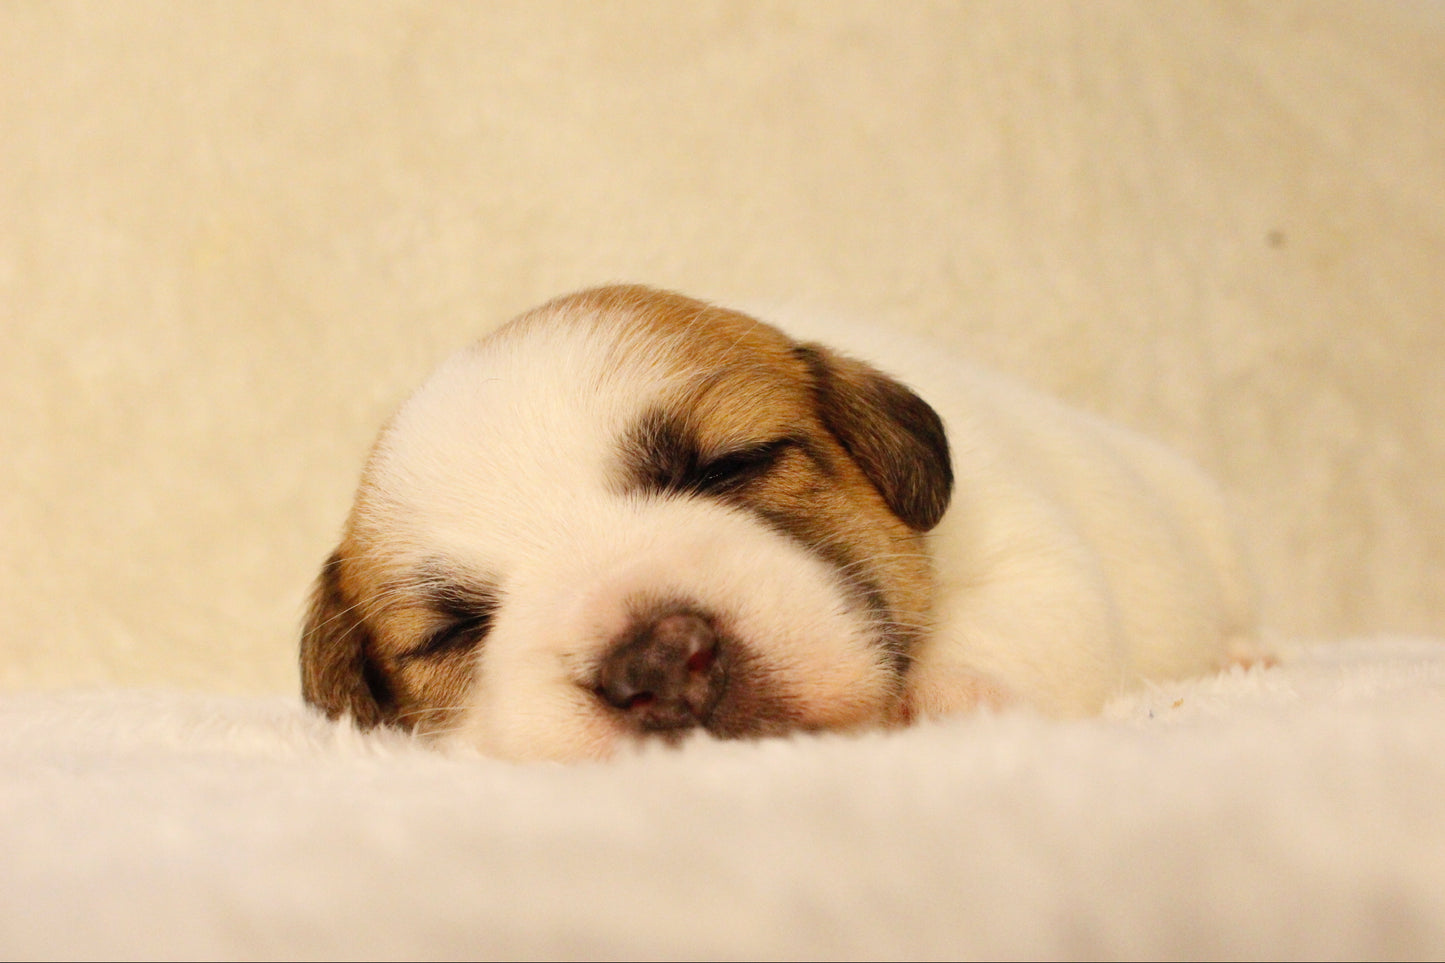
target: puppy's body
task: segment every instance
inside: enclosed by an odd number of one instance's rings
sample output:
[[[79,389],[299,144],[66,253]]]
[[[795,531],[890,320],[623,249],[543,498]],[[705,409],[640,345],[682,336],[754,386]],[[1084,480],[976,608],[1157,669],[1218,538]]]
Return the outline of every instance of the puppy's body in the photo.
[[[869,354],[895,366],[944,415],[959,486],[948,512],[929,537],[936,568],[935,632],[921,648],[909,684],[917,707],[935,714],[972,706],[972,696],[960,680],[990,679],[993,702],[1021,701],[1058,716],[1095,713],[1108,698],[1146,681],[1189,677],[1260,659],[1255,637],[1255,600],[1226,507],[1215,484],[1176,453],[1134,433],[964,363],[923,353],[922,345],[873,343]]]
[[[302,646],[303,688],[311,703],[364,724],[393,723],[512,758],[603,757],[623,741],[700,729],[730,737],[896,723],[914,716],[1018,702],[1061,716],[1096,711],[1108,697],[1142,680],[1205,673],[1248,651],[1252,614],[1216,491],[1182,462],[1144,441],[977,372],[924,359],[916,371],[895,367],[933,406],[873,368],[815,344],[802,344],[749,317],[648,288],[608,287],[557,299],[448,360],[385,427],[368,462],[342,544],[321,574]]]

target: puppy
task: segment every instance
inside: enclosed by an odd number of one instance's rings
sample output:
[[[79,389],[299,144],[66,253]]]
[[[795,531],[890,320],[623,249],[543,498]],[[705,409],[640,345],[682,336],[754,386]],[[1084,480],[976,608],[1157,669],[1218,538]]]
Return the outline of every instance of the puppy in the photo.
[[[702,732],[730,738],[899,724],[923,716],[1021,704],[1059,717],[1087,714],[1141,681],[1208,673],[1252,654],[1252,605],[1218,492],[1186,464],[1148,442],[962,365],[915,357],[910,375],[940,411],[888,374],[817,343],[800,342],[749,316],[665,291],[613,285],[560,298],[529,312],[446,361],[386,424],[369,457],[340,543],[316,583],[299,650],[305,699],[332,717],[350,716],[361,727],[392,725],[513,759],[603,758],[625,743]]]

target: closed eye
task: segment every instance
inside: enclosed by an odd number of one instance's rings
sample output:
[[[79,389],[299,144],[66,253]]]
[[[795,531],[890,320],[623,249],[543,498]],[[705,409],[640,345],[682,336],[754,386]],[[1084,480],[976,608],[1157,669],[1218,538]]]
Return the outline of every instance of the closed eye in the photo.
[[[793,438],[782,438],[761,444],[733,450],[698,465],[688,481],[687,488],[705,494],[724,494],[735,490],[765,474],[774,466],[784,452],[797,443]]]
[[[483,641],[491,626],[492,614],[488,612],[476,614],[448,623],[426,637],[422,643],[399,656],[402,661],[421,659],[437,659],[476,648]]]
[[[722,451],[700,444],[696,428],[686,417],[660,409],[653,409],[643,414],[624,436],[620,447],[623,490],[662,494],[730,496],[770,471],[790,448],[799,448],[816,459],[804,436],[790,435],[769,440],[736,444]]]

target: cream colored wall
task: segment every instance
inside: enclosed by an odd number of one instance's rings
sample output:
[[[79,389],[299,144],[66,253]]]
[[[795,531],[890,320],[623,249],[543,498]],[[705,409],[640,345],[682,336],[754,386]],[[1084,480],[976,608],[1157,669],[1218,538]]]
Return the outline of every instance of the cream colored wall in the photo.
[[[1445,158],[1445,3],[925,3],[889,2],[67,3],[9,1],[0,6],[0,338],[0,684],[165,683],[242,690],[293,689],[293,641],[306,584],[336,534],[366,443],[385,412],[441,354],[537,300],[598,280],[639,279],[726,301],[786,300],[928,332],[978,358],[1175,443],[1222,477],[1243,510],[1278,628],[1312,638],[1380,630],[1445,631]]]

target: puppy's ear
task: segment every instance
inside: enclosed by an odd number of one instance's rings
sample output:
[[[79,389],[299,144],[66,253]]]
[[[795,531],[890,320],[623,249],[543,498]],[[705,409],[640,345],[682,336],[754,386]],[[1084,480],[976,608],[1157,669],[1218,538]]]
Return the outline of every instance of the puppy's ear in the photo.
[[[322,710],[332,719],[349,714],[359,728],[369,729],[387,720],[395,708],[395,699],[385,675],[372,659],[373,641],[358,606],[346,595],[342,586],[340,553],[334,553],[325,563],[315,585],[300,644],[300,662],[303,696],[308,703]]]
[[[803,344],[796,350],[814,374],[817,405],[821,418],[873,484],[894,514],[916,531],[928,531],[942,518],[952,496],[953,474],[945,430],[937,413],[913,391],[867,364],[814,344]]]

